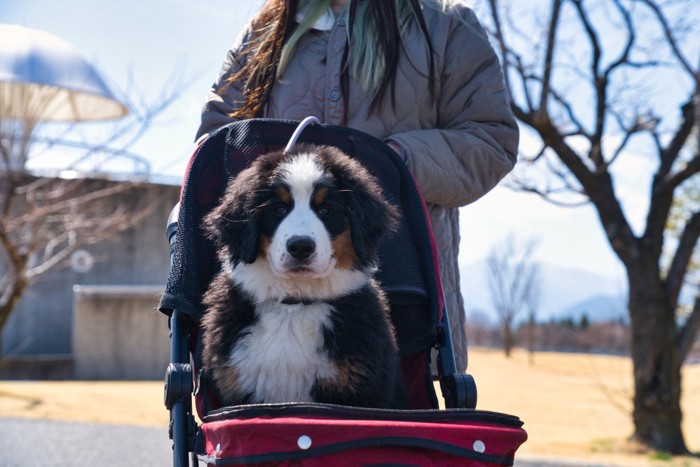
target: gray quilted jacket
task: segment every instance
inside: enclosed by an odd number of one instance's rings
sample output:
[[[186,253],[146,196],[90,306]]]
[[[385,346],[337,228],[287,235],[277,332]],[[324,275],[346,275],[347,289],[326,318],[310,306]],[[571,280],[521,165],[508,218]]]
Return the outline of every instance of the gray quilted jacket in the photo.
[[[385,103],[375,112],[369,113],[370,98],[351,78],[349,88],[349,115],[348,126],[400,145],[404,150],[408,166],[416,179],[427,203],[438,247],[443,285],[445,291],[458,370],[464,371],[467,365],[465,309],[459,286],[458,253],[460,240],[458,207],[475,201],[494,187],[515,165],[518,141],[518,128],[510,110],[499,62],[478,20],[468,7],[457,6],[444,12],[433,0],[424,0],[424,15],[435,51],[438,82],[436,100],[431,99],[428,83],[428,61],[425,43],[418,29],[413,25],[407,32],[399,61],[396,83],[396,105],[393,109],[388,92]],[[342,125],[343,105],[340,90],[341,63],[347,36],[345,17],[340,17],[323,30],[312,30],[303,37],[283,76],[275,84],[264,112],[264,117],[300,120],[308,116],[316,116],[324,123]],[[220,96],[213,91],[240,68],[245,56],[241,53],[250,35],[250,28],[245,28],[227,55],[218,79],[212,88],[202,114],[202,121],[197,136],[210,132],[232,121],[228,115],[242,99],[241,86],[234,83]]]

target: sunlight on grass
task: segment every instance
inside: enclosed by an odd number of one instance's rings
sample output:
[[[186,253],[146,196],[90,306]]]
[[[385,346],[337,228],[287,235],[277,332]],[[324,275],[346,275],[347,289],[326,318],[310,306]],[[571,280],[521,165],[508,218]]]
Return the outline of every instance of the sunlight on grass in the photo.
[[[168,426],[168,414],[163,403],[163,383],[159,381],[155,382],[62,381],[39,382],[27,381],[2,381],[0,385],[0,415],[7,417],[18,417],[105,423],[128,424],[147,426]]]
[[[515,414],[524,421],[529,438],[518,452],[522,457],[539,458],[543,457],[581,459],[591,462],[613,462],[619,465],[645,465],[662,461],[649,459],[650,452],[640,452],[626,440],[633,431],[631,418],[632,368],[629,359],[620,357],[580,354],[536,353],[533,364],[529,364],[528,353],[517,349],[509,360],[500,351],[487,349],[469,349],[469,372],[475,377],[479,393],[479,409]],[[700,365],[695,365],[684,368],[683,397],[684,431],[688,447],[692,450],[700,449]],[[670,464],[664,460],[664,465],[687,465],[700,466],[700,460],[683,457]]]
[[[478,409],[518,415],[524,422],[530,439],[518,451],[517,459],[565,459],[575,462],[636,466],[649,465],[674,467],[681,466],[700,467],[700,458],[687,457],[671,458],[666,454],[644,451],[626,440],[633,430],[629,413],[632,383],[630,362],[627,358],[578,354],[537,353],[533,364],[529,363],[527,353],[517,349],[509,360],[496,350],[470,349],[469,370],[476,380],[479,396]],[[0,386],[0,416],[36,418],[167,427],[168,414],[163,404],[163,385],[162,381],[144,382],[102,382],[92,381],[41,382],[1,381]],[[700,364],[684,368],[683,398],[684,430],[687,445],[693,451],[700,450]]]

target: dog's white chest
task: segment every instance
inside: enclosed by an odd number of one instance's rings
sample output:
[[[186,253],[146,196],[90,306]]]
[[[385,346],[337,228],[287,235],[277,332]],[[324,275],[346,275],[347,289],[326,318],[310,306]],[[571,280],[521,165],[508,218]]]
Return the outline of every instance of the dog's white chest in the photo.
[[[258,321],[246,330],[250,333],[238,341],[232,350],[230,356],[230,363],[237,368],[237,378],[242,390],[253,395],[254,402],[311,402],[311,390],[317,378],[331,378],[335,376],[336,368],[323,350],[323,336],[324,328],[330,328],[331,307],[323,303],[308,305],[284,305],[274,302],[269,302],[257,306]]]

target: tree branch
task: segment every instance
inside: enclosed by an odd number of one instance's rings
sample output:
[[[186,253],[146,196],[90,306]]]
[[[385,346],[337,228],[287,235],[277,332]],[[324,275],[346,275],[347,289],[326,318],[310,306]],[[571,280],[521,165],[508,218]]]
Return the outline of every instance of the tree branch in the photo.
[[[696,157],[683,169],[677,173],[669,176],[672,166],[678,158],[692,131],[694,124],[694,113],[692,109],[693,105],[689,103],[683,106],[684,119],[668,146],[660,153],[660,164],[652,183],[652,194],[646,220],[646,226],[644,234],[644,242],[653,253],[655,258],[659,258],[662,252],[663,238],[673,201],[674,191],[682,182],[700,170],[700,158]]]
[[[591,202],[587,199],[582,201],[576,202],[567,202],[556,199],[551,195],[555,194],[550,190],[543,190],[532,185],[519,184],[515,190],[523,192],[535,194],[542,198],[545,201],[553,205],[560,207],[572,208],[573,207],[580,207],[588,204]]]
[[[553,61],[556,42],[556,32],[559,21],[562,0],[552,0],[552,6],[548,30],[547,37],[546,50],[544,62],[544,69],[542,75],[542,88],[540,97],[539,108],[540,112],[546,112],[548,95],[550,91],[550,82],[553,70]]]
[[[652,10],[663,29],[668,43],[674,54],[683,67],[694,79],[697,87],[700,87],[700,75],[697,70],[693,69],[689,62],[683,53],[673,33],[673,31],[666,18],[656,2],[651,0],[640,0]]]
[[[501,24],[500,17],[497,10],[497,4],[496,0],[489,0],[491,8],[492,18],[495,28],[493,35],[495,36],[500,50],[501,61],[504,65],[504,80],[509,97],[513,95],[509,75],[507,71],[506,63],[508,55],[508,51],[505,45],[506,43],[503,30]]]
[[[698,334],[700,331],[700,293],[696,297],[692,311],[686,320],[680,331],[678,339],[679,357],[680,362],[684,362],[687,357],[694,344]]]
[[[509,70],[512,68],[519,74],[522,85],[522,92],[529,109],[521,111],[525,114],[532,112],[533,104],[527,84],[529,78],[521,57],[514,51],[508,48],[499,13],[497,0],[489,0],[492,18],[495,28],[495,36],[498,42],[504,71],[504,78],[507,90],[512,101],[514,101],[513,95],[513,90],[509,74]]]
[[[667,298],[673,310],[677,308],[679,296],[695,247],[700,236],[700,212],[695,212],[687,222],[681,235],[666,278],[665,285]]]
[[[624,49],[620,56],[607,67],[603,73],[603,76],[608,79],[614,70],[623,65],[640,66],[644,66],[640,63],[630,63],[629,58],[631,50],[634,45],[636,36],[634,27],[630,13],[623,6],[619,0],[614,0],[615,5],[623,18],[627,29],[627,41]]]
[[[575,134],[579,134],[584,136],[590,141],[590,136],[585,130],[583,125],[576,115],[572,104],[564,98],[564,96],[552,88],[550,86],[550,93],[553,99],[562,106],[564,107],[569,118],[573,124],[576,128]]]
[[[674,134],[672,139],[668,145],[660,151],[660,165],[657,172],[658,180],[658,184],[655,189],[660,190],[672,191],[675,186],[665,184],[671,179],[667,179],[667,175],[671,172],[673,166],[692,131],[695,124],[695,111],[692,97],[688,102],[681,107],[682,121]]]
[[[666,178],[663,183],[666,190],[673,190],[676,188],[692,176],[700,172],[700,155],[690,160],[683,168],[674,174]]]
[[[600,167],[604,162],[604,158],[602,152],[602,140],[605,130],[605,121],[607,101],[607,91],[608,79],[605,74],[600,75],[600,65],[602,54],[598,35],[589,20],[587,11],[585,11],[582,0],[574,0],[573,2],[589,39],[592,49],[591,73],[592,83],[594,87],[596,96],[595,115],[595,129],[591,138],[591,148],[588,156],[595,165]]]

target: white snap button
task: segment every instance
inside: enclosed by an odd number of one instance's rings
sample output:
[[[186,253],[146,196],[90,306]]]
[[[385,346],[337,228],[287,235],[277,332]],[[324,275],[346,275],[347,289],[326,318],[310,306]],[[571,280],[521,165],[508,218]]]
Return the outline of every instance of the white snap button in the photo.
[[[484,442],[480,440],[476,440],[473,444],[473,447],[474,451],[481,453],[484,453],[486,448],[485,444]]]
[[[306,435],[301,435],[298,439],[297,443],[299,448],[303,450],[305,450],[311,447],[312,443],[312,441],[310,437]]]
[[[341,94],[340,90],[334,88],[329,91],[328,96],[331,101],[336,102],[341,99]]]

